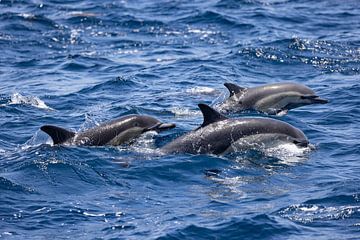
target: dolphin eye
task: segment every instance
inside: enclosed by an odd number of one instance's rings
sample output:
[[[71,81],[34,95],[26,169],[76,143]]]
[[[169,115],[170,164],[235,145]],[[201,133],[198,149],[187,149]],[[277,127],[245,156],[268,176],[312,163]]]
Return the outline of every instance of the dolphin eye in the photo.
[[[134,127],[138,127],[139,125],[138,121],[137,123],[136,121],[133,125]]]

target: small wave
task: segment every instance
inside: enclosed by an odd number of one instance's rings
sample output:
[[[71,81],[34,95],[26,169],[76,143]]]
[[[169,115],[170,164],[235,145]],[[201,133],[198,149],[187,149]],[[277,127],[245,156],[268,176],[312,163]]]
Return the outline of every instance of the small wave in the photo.
[[[342,219],[353,217],[356,214],[360,214],[360,206],[351,206],[353,205],[345,206],[337,206],[339,207],[317,205],[309,204],[298,204],[296,205],[292,205],[280,211],[279,214],[283,217],[291,220],[296,222],[305,223],[310,223],[318,221],[343,220]]]
[[[30,188],[20,185],[6,178],[0,176],[0,190],[8,190],[16,192],[22,192],[29,193],[34,192],[34,190]]]
[[[22,12],[24,13],[6,12],[1,14],[0,15],[0,20],[2,20],[5,22],[10,22],[8,21],[16,22],[20,24],[21,23],[32,22],[32,28],[34,24],[38,24],[44,27],[55,28],[59,27],[58,26],[54,21],[44,16],[39,14],[28,13]],[[25,26],[22,24],[21,24],[21,25]]]
[[[43,101],[39,98],[35,96],[26,96],[22,95],[19,93],[14,93],[11,97],[9,102],[6,104],[4,104],[0,105],[0,106],[13,105],[19,105],[17,104],[24,105],[29,105],[33,107],[40,108],[38,109],[54,110],[54,109],[46,105],[44,101]]]
[[[55,28],[59,26],[52,20],[42,15],[37,15],[30,13],[20,13],[16,15],[22,18],[27,21],[31,21],[32,23],[36,23],[41,24],[44,26],[51,27]]]
[[[358,67],[360,51],[355,47],[345,45],[339,42],[320,40],[303,39],[296,37],[289,39],[284,39],[266,43],[266,46],[250,47],[241,48],[237,53],[252,58],[256,58],[275,63],[288,64],[304,64],[309,65],[322,71],[332,73],[336,72],[348,74],[360,73],[360,68]]]
[[[203,12],[200,12],[195,15],[186,17],[177,21],[179,21],[187,23],[193,23],[200,24],[198,23],[211,24],[217,24],[227,26],[234,28],[245,29],[252,29],[254,26],[251,24],[240,23],[234,18],[230,16],[222,14],[222,13],[211,11],[207,11]]]
[[[93,93],[97,91],[102,91],[109,90],[113,91],[113,90],[118,88],[125,91],[126,86],[127,87],[131,87],[136,86],[137,83],[136,82],[134,77],[129,77],[119,76],[115,78],[110,80],[99,83],[93,86],[91,86],[84,88],[77,93],[81,93],[84,94],[89,93]]]

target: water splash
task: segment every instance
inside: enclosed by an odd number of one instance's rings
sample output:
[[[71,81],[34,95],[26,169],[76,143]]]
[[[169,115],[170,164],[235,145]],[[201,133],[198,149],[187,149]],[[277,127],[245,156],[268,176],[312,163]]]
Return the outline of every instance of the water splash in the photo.
[[[53,143],[50,137],[48,136],[40,130],[39,130],[35,132],[35,133],[30,139],[20,146],[20,149],[23,151],[27,150],[31,148],[37,147],[45,143],[45,144],[52,145]]]
[[[9,102],[5,104],[0,105],[0,106],[15,105],[28,105],[36,108],[48,110],[54,110],[54,109],[46,105],[44,101],[43,101],[39,98],[35,96],[26,96],[22,95],[19,93],[14,93],[11,97]]]
[[[197,86],[199,87],[194,87],[186,90],[185,92],[193,95],[216,95],[217,93],[216,89],[208,87],[202,86]]]
[[[200,111],[192,110],[188,108],[184,107],[174,107],[169,110],[175,115],[175,117],[192,116],[200,116],[201,114],[201,112]]]
[[[271,147],[262,149],[263,153],[267,156],[276,158],[280,160],[280,163],[288,165],[293,165],[306,160],[307,158],[307,154],[311,151],[312,147],[311,146],[307,147],[300,147],[292,143],[283,143],[276,146]]]
[[[130,149],[138,153],[149,155],[155,154],[157,152],[155,144],[155,140],[154,137],[158,135],[158,133],[154,131],[150,131],[143,134],[138,138],[137,138],[133,144],[131,144]]]

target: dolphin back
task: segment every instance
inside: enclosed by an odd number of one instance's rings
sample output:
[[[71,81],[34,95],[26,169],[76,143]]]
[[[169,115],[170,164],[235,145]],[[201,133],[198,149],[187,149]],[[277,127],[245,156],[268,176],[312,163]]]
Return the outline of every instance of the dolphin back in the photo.
[[[54,144],[59,144],[63,143],[72,138],[75,136],[75,133],[59,127],[50,125],[45,125],[40,128],[40,129],[46,133],[51,137]]]

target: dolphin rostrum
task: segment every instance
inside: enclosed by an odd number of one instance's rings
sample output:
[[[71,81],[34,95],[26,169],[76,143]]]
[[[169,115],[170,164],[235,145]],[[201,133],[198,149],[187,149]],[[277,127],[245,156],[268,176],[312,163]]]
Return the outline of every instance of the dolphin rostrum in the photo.
[[[129,142],[143,133],[149,131],[159,131],[174,128],[176,124],[168,123],[162,123],[158,120],[152,117],[143,115],[128,115],[99,125],[95,127],[82,132],[76,133],[56,126],[48,125],[41,126],[41,130],[48,134],[52,139],[54,144],[65,144],[84,145],[93,146],[112,145],[117,146]]]
[[[164,146],[159,150],[163,153],[179,153],[202,154],[225,154],[231,152],[252,148],[256,148],[265,144],[288,143],[292,143],[305,148],[309,143],[307,138],[302,131],[285,122],[269,118],[243,118],[231,119],[226,117],[212,108],[205,104],[198,104],[203,116],[204,120],[202,125],[198,128],[179,137]]]
[[[328,100],[320,98],[313,90],[303,85],[295,83],[279,83],[264,85],[252,88],[244,88],[232,83],[224,83],[225,87],[229,90],[230,94],[229,98],[217,106],[220,112],[226,113],[229,112],[240,112],[246,110],[253,110],[266,113],[272,115],[277,115],[275,114],[284,115],[291,109],[312,104],[323,104],[328,103]]]

